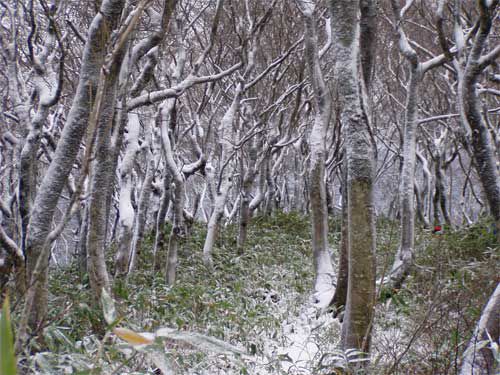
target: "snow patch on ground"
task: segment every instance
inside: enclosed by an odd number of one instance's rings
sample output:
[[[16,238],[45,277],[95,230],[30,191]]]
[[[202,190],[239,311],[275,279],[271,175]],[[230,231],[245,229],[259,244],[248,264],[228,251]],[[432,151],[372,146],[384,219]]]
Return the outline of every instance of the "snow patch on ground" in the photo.
[[[298,316],[289,322],[284,322],[282,328],[285,341],[288,345],[280,347],[278,350],[279,357],[286,359],[280,362],[282,369],[286,372],[292,374],[309,374],[311,370],[311,365],[317,362],[321,355],[330,345],[326,346],[322,339],[329,326],[335,325],[340,330],[340,323],[332,317],[332,314],[324,313],[326,297],[330,301],[333,294],[333,290],[328,291],[323,291],[318,304],[316,295],[311,298],[302,308]],[[334,348],[338,341],[338,337],[330,337],[325,340]]]
[[[317,308],[322,309],[326,309],[329,305],[332,300],[335,290],[331,285],[320,288],[316,291],[313,296],[315,302],[314,306]]]
[[[314,370],[323,354],[332,352],[337,348],[340,337],[340,322],[331,315],[319,301],[315,294],[307,298],[293,293],[281,294],[278,301],[273,298],[275,291],[267,291],[266,295],[272,296],[264,299],[264,303],[271,303],[276,309],[276,313],[283,317],[280,329],[272,335],[269,331],[262,331],[261,335],[262,343],[262,351],[254,356],[249,356],[244,359],[248,373],[254,375],[277,375],[281,374],[302,375],[314,373]],[[189,373],[199,375],[217,374],[232,375],[240,374],[241,367],[232,365],[222,366],[222,357],[215,361],[211,361],[211,367]],[[320,300],[333,297],[333,290],[324,291]]]

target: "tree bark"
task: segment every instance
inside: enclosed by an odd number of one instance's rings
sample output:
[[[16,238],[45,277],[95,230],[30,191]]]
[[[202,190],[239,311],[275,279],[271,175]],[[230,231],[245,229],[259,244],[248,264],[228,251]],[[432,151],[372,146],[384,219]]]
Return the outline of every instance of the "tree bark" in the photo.
[[[222,151],[220,162],[219,173],[215,176],[218,181],[213,181],[216,185],[214,201],[214,207],[207,226],[207,233],[203,249],[203,260],[206,267],[210,269],[213,268],[212,251],[216,238],[218,226],[222,218],[228,192],[231,185],[231,176],[233,172],[232,160],[232,142],[234,142],[234,121],[239,110],[243,88],[243,83],[239,82],[231,105],[221,121],[220,130],[218,136]]]
[[[244,171],[243,181],[241,191],[241,195],[239,211],[238,235],[237,240],[237,253],[241,255],[244,253],[244,247],[246,240],[247,236],[248,226],[250,219],[251,214],[250,207],[250,197],[251,189],[255,175],[253,172],[252,166],[248,166],[248,170]]]
[[[134,183],[133,170],[135,157],[139,149],[138,140],[140,129],[140,124],[138,114],[129,112],[127,128],[128,129],[126,150],[120,168],[120,174],[121,178],[120,187],[119,216],[120,215],[119,223],[120,227],[118,245],[118,249],[115,258],[115,276],[124,278],[128,273],[130,262],[130,251],[132,243],[134,223],[136,214],[132,202],[133,187]]]
[[[326,198],[325,173],[326,152],[325,145],[326,133],[330,115],[331,99],[326,87],[320,65],[315,21],[313,16],[314,6],[306,2],[301,2],[301,9],[305,24],[305,58],[314,92],[315,112],[314,124],[310,136],[309,143],[311,152],[309,178],[310,182],[309,197],[311,204],[312,244],[314,260],[315,277],[314,288],[316,297],[320,304],[327,304],[331,301],[324,301],[325,293],[329,293],[333,288],[333,268],[328,248],[327,234],[328,230],[328,214]]]
[[[155,227],[156,235],[155,233],[154,256],[154,269],[156,272],[161,270],[165,262],[166,264],[166,256],[165,258],[166,246],[165,229],[166,217],[168,209],[171,199],[171,192],[170,188],[171,180],[171,176],[167,172],[163,178],[163,189],[162,194],[160,200],[160,206],[157,214]]]
[[[346,132],[347,182],[348,206],[349,256],[349,276],[346,311],[342,328],[341,344],[343,349],[354,348],[368,353],[370,346],[370,336],[375,298],[375,226],[373,200],[374,152],[369,123],[365,109],[361,89],[363,83],[360,79],[359,59],[360,55],[360,40],[359,1],[346,1],[330,1],[332,17],[332,32],[334,36],[334,48],[336,60],[335,71],[338,82],[338,90],[342,104],[341,117],[342,125]]]
[[[150,200],[153,190],[152,184],[156,170],[157,161],[150,149],[153,145],[152,144],[151,133],[152,129],[148,129],[149,135],[149,140],[145,146],[147,148],[146,152],[146,164],[147,164],[145,176],[142,184],[137,211],[136,219],[136,223],[133,234],[131,254],[131,260],[129,268],[129,273],[131,273],[135,270],[137,263],[141,257],[142,248],[142,242],[144,238],[149,205],[150,205]]]
[[[88,224],[87,233],[87,267],[90,283],[94,297],[94,303],[99,306],[103,289],[110,293],[110,281],[105,261],[106,238],[109,215],[108,192],[114,179],[114,174],[111,143],[112,127],[115,116],[115,108],[119,79],[119,75],[125,52],[122,47],[107,74],[101,74],[103,89],[101,104],[98,98],[92,115],[96,117],[97,125],[97,133],[95,157],[93,170],[91,174]]]
[[[334,316],[337,316],[341,311],[345,309],[347,299],[349,264],[349,249],[348,240],[349,236],[348,225],[348,210],[347,187],[347,164],[345,161],[344,164],[342,174],[341,190],[342,196],[341,227],[341,237],[339,253],[339,261],[336,285],[335,293],[330,304],[334,309]]]
[[[489,205],[490,211],[495,221],[497,230],[497,239],[500,244],[500,173],[497,167],[498,158],[495,157],[495,147],[486,123],[482,113],[476,85],[481,74],[487,66],[494,61],[495,56],[486,59],[481,55],[485,48],[495,14],[498,1],[487,2],[479,1],[479,29],[476,34],[462,80],[459,80],[459,99],[462,112],[462,120],[467,129],[470,130],[471,144],[478,174]]]
[[[413,54],[407,57],[410,61],[410,76],[407,93],[405,120],[403,134],[403,163],[401,175],[401,180],[399,192],[400,200],[400,218],[401,232],[400,243],[390,275],[391,283],[391,287],[395,289],[399,289],[409,273],[413,262],[414,251],[415,225],[414,198],[415,164],[416,166],[416,138],[417,126],[416,119],[418,91],[418,85],[421,79],[421,73],[415,52],[412,50]]]
[[[30,279],[29,284],[31,289],[36,290],[33,294],[26,298],[23,314],[27,316],[29,327],[34,331],[45,320],[47,304],[47,272],[49,256],[49,249],[44,248],[58,201],[70,173],[79,150],[80,143],[86,130],[90,113],[97,89],[97,82],[103,63],[109,39],[119,20],[124,4],[124,0],[104,0],[99,12],[94,18],[91,24],[82,58],[82,63],[78,85],[74,99],[52,161],[44,177],[35,200],[31,214],[26,244],[27,270]],[[25,326],[20,328],[17,348],[19,349],[27,339]],[[40,272],[34,272],[39,263]]]
[[[490,344],[499,342],[500,334],[500,283],[498,283],[496,288],[487,303],[482,313],[473,335],[466,350],[465,350],[460,374],[463,375],[497,374],[498,367]]]
[[[171,196],[171,200],[173,207],[173,221],[168,246],[167,259],[165,267],[165,274],[167,285],[173,285],[176,279],[176,272],[178,257],[178,249],[180,244],[186,233],[184,217],[185,193],[186,195],[184,177],[176,162],[175,163],[172,147],[172,141],[169,132],[169,124],[176,122],[175,105],[175,99],[170,99],[161,110],[161,133],[163,150],[166,166],[173,182],[174,190]]]

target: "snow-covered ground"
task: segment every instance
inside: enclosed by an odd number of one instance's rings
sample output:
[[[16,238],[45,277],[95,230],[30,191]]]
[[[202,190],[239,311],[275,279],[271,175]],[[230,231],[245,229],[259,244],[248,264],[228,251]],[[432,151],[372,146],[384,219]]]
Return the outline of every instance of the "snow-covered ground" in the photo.
[[[318,303],[314,296],[308,300],[301,308],[298,315],[283,323],[283,336],[288,345],[279,347],[278,352],[281,358],[287,359],[280,361],[281,367],[286,373],[295,374],[309,374],[311,370],[311,366],[318,361],[320,356],[329,348],[335,347],[338,342],[339,337],[324,337],[333,328],[340,333],[340,325],[338,320],[332,318],[332,314],[324,313],[325,303],[326,298],[329,302],[333,294],[333,289],[328,292],[324,291]]]

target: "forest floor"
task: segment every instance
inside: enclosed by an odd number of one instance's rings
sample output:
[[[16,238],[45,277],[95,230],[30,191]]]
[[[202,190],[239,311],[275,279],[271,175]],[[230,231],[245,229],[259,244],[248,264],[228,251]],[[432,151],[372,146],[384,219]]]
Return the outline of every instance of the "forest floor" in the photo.
[[[309,221],[297,214],[279,214],[272,217],[257,217],[252,221],[244,254],[236,256],[236,228],[230,225],[221,232],[214,254],[215,269],[209,272],[203,265],[201,254],[205,232],[202,225],[195,225],[189,239],[183,244],[179,256],[178,279],[174,287],[167,287],[162,277],[152,271],[151,238],[146,242],[140,256],[138,269],[127,285],[114,287],[118,321],[112,324],[139,332],[157,333],[176,332],[176,338],[169,337],[150,346],[132,346],[115,336],[109,326],[98,334],[92,332],[102,319],[100,309],[91,306],[87,279],[72,268],[55,270],[50,281],[50,323],[44,329],[45,346],[35,355],[22,358],[27,373],[52,374],[160,374],[158,368],[178,374],[248,374],[252,375],[283,374],[333,374],[350,371],[349,354],[338,350],[341,324],[326,308],[319,306],[311,295],[313,276]],[[486,222],[463,231],[450,231],[437,237],[424,230],[419,232],[417,265],[404,288],[396,293],[378,287],[378,303],[373,328],[371,361],[367,374],[456,374],[459,367],[461,355],[483,306],[495,285],[500,256]],[[379,221],[377,246],[378,276],[383,276],[391,263],[398,241],[397,224]],[[332,220],[330,241],[333,258],[336,262],[340,224]]]

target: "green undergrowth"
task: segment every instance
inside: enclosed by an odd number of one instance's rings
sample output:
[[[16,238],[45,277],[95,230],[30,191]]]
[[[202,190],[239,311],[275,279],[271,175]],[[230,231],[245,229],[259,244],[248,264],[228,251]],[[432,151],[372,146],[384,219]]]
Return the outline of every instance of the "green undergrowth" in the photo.
[[[282,322],[297,314],[310,294],[313,278],[310,225],[306,217],[293,213],[280,213],[273,216],[252,218],[245,251],[241,256],[236,254],[237,226],[232,224],[222,228],[213,253],[215,268],[211,271],[204,267],[201,254],[206,232],[204,224],[195,223],[180,250],[176,284],[172,287],[166,286],[163,275],[153,272],[152,233],[145,239],[136,270],[126,285],[115,283],[113,292],[120,326],[139,332],[153,332],[166,326],[185,332],[195,332],[227,342],[255,357],[264,358],[259,365],[264,373],[279,374],[279,356],[269,357],[270,344],[287,346],[282,330]],[[461,355],[487,298],[493,290],[500,257],[489,223],[481,223],[469,228],[436,235],[424,230],[418,230],[416,264],[404,287],[396,293],[380,294],[374,325],[372,374],[456,374],[459,367]],[[44,328],[42,346],[32,348],[42,351],[28,358],[21,358],[22,368],[44,374],[71,373],[75,374],[152,373],[154,365],[147,353],[134,351],[105,329],[96,330],[103,322],[101,308],[93,305],[87,278],[79,274],[76,265],[65,269],[55,269],[51,271],[49,297],[49,323]],[[232,360],[171,344],[164,347],[165,352],[180,373],[205,374],[257,374],[255,365],[246,360]],[[399,238],[397,223],[379,219],[377,231],[377,276],[386,275],[392,262]],[[336,260],[341,224],[335,219],[330,221],[330,240]],[[323,338],[337,343],[339,337]],[[111,252],[108,257],[110,267],[114,256]]]
[[[269,217],[255,217],[250,225],[246,247],[242,255],[236,255],[237,226],[231,225],[223,228],[216,242],[213,254],[215,268],[210,271],[203,265],[201,252],[206,232],[205,225],[194,223],[190,235],[180,248],[176,283],[172,288],[166,285],[162,274],[152,272],[152,234],[145,239],[137,269],[125,285],[116,283],[113,290],[121,326],[127,327],[139,332],[152,332],[165,326],[188,332],[198,332],[238,346],[250,354],[263,355],[266,338],[279,338],[284,311],[288,315],[297,311],[311,287],[313,274],[311,258],[309,221],[299,214],[280,214]],[[100,309],[92,306],[87,277],[81,278],[75,267],[54,271],[50,281],[50,307],[51,323],[44,331],[47,353],[33,357],[25,366],[41,369],[41,373],[70,371],[73,366],[86,373],[110,373],[125,362],[124,371],[134,369],[147,373],[143,354],[131,359],[121,350],[117,339],[109,339],[102,346],[102,334],[93,334],[91,329],[103,321]],[[194,367],[209,373],[211,357],[195,352],[176,356],[176,346],[169,349],[181,374]],[[228,369],[236,366],[241,373],[245,373],[246,363],[228,364]],[[102,359],[92,361],[99,352]],[[66,313],[60,313],[64,305]]]
[[[377,348],[380,373],[403,374],[458,374],[461,358],[483,308],[498,282],[498,269],[500,269],[500,248],[491,229],[491,223],[486,221],[478,223],[468,228],[457,230],[445,228],[444,234],[433,234],[429,231],[421,231],[418,236],[421,245],[417,247],[415,265],[403,288],[395,293],[381,293],[376,322],[378,328],[374,338],[374,344]]]
[[[272,306],[280,301],[288,293],[299,295],[309,288],[312,282],[312,273],[309,265],[310,249],[308,226],[300,216],[280,216],[271,218],[256,218],[250,230],[246,250],[243,255],[236,255],[235,228],[231,226],[225,229],[219,237],[213,254],[215,267],[213,271],[206,269],[202,262],[201,251],[206,232],[202,225],[196,225],[191,236],[180,250],[176,284],[172,287],[166,287],[162,275],[152,275],[148,270],[140,270],[130,280],[130,285],[122,296],[122,304],[127,306],[127,318],[131,323],[136,321],[146,323],[141,329],[154,329],[164,325],[192,331],[203,331],[215,337],[231,341],[243,343],[254,348],[250,333],[254,330],[278,330],[280,321],[274,320],[272,314]]]

